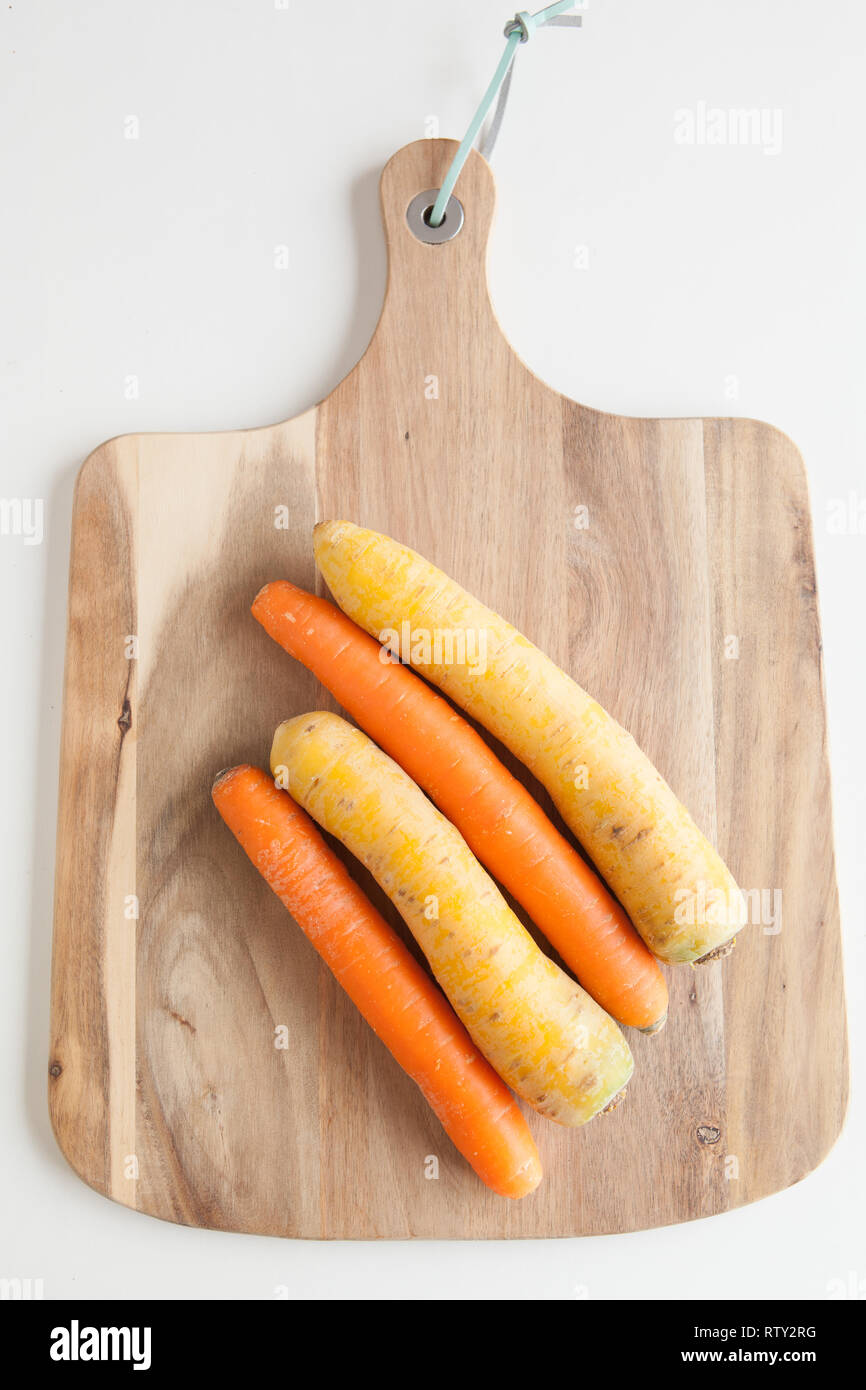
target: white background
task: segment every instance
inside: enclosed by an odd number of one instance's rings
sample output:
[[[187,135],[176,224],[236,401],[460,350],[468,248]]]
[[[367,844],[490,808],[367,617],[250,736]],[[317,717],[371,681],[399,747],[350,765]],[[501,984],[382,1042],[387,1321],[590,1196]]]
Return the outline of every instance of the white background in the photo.
[[[71,490],[78,462],[106,436],[146,430],[205,430],[267,423],[297,414],[325,395],[360,356],[375,324],[386,274],[376,192],[382,163],[436,116],[441,134],[460,137],[501,52],[505,0],[341,0],[276,9],[273,0],[18,0],[2,7],[2,405],[4,428],[0,495],[45,499],[44,544],[2,536],[3,919],[0,1018],[2,1109],[0,1275],[43,1278],[46,1295],[270,1298],[279,1284],[294,1296],[344,1298],[589,1298],[769,1296],[823,1298],[852,1277],[863,1282],[863,1108],[856,1085],[846,1133],[822,1167],[797,1188],[713,1221],[613,1238],[503,1244],[314,1244],[184,1230],[131,1213],[90,1192],[68,1169],[53,1144],[45,1104],[54,834]],[[864,597],[866,535],[827,529],[834,499],[865,498],[863,172],[866,18],[859,2],[592,0],[582,31],[548,30],[520,50],[510,106],[493,163],[500,198],[489,263],[492,295],[505,332],[529,365],[556,388],[590,405],[631,415],[753,415],[783,428],[801,447],[809,467],[823,620],[838,859],[855,1064],[864,1042]],[[782,111],[782,148],[683,146],[674,141],[675,111],[702,103],[725,108],[758,107]],[[290,247],[290,270],[274,269],[274,246]],[[123,138],[127,116],[141,122],[138,140]],[[139,378],[139,399],[124,397],[129,375]],[[589,268],[576,268],[576,247],[589,247]]]

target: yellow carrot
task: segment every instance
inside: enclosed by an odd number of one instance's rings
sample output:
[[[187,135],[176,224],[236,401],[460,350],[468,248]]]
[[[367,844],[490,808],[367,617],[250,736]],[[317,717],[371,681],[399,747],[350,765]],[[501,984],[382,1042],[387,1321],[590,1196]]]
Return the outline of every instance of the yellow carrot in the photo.
[[[318,712],[288,720],[276,731],[271,756],[272,775],[323,828],[335,836],[366,866],[396,906],[424,952],[434,974],[475,1043],[501,1077],[536,1110],[563,1125],[578,1126],[609,1105],[628,1082],[633,1066],[630,1050],[615,1023],[586,992],[539,949],[452,824],[428,800],[412,780],[363,733],[334,714]]]
[[[577,684],[505,620],[479,602],[421,556],[388,537],[340,520],[317,525],[313,538],[317,563],[337,603],[356,623],[391,646],[506,745],[541,782],[654,953],[668,963],[694,961],[722,951],[745,920],[744,901],[731,874],[673,792],[627,732]]]

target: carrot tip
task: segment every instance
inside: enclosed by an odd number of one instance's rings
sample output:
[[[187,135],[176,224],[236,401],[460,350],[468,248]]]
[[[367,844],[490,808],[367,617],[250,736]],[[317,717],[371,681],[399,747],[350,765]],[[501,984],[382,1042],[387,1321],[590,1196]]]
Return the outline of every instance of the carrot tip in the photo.
[[[539,1157],[535,1154],[529,1158],[525,1162],[514,1176],[508,1192],[504,1191],[500,1194],[518,1200],[534,1192],[542,1182],[543,1172]]]
[[[667,1010],[662,1017],[654,1023],[638,1030],[647,1035],[652,1035],[661,1031],[664,1027],[668,1018]]]
[[[239,765],[226,768],[217,773],[212,784],[212,793],[216,792],[219,786],[240,772],[246,771],[249,765]]]
[[[257,608],[265,599],[269,592],[277,581],[267,581],[259,590],[255,596],[251,605],[251,612],[255,614]]]

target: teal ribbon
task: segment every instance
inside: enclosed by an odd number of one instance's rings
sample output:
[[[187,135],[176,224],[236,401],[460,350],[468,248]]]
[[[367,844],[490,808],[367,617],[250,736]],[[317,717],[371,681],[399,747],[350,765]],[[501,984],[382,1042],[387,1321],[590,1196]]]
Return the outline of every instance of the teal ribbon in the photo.
[[[494,117],[490,136],[486,144],[485,154],[490,154],[500,124],[510,83],[511,71],[518,45],[526,42],[534,31],[546,25],[581,25],[580,16],[562,16],[565,11],[573,8],[577,0],[559,0],[533,14],[521,11],[505,26],[506,46],[492,79],[473,117],[448,170],[429,216],[429,224],[434,227],[441,225],[447,204],[463,166],[472,148],[484,120],[497,94],[501,92],[500,104]]]

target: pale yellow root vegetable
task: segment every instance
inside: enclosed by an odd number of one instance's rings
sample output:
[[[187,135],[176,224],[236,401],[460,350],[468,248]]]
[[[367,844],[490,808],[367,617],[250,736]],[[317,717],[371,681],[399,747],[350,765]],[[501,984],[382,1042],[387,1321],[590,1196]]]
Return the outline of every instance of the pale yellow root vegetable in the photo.
[[[314,544],[317,563],[337,603],[358,625],[390,646],[505,744],[548,790],[562,816],[619,899],[650,949],[666,963],[691,962],[726,952],[746,918],[744,900],[729,870],[632,737],[587,693],[512,626],[420,556],[390,538],[341,520],[316,526]]]
[[[617,1026],[598,1004],[538,948],[453,825],[439,812],[403,770],[359,730],[332,713],[320,712],[293,718],[277,728],[271,755],[272,775],[323,828],[338,838],[368,869],[398,909],[424,953],[435,976],[473,1040],[500,1076],[537,1111],[560,1124],[576,1127],[613,1103],[634,1070],[630,1050]]]

